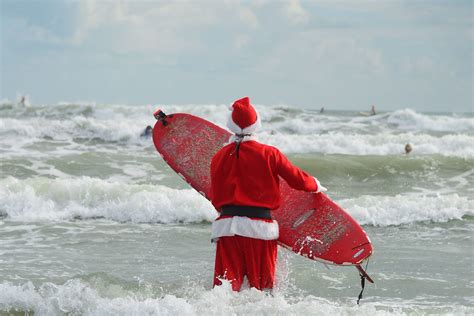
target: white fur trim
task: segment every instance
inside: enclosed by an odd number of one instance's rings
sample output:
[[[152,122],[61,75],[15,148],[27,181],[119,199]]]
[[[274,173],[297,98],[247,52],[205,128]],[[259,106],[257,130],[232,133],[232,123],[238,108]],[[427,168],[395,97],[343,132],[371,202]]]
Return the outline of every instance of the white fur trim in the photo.
[[[255,136],[251,135],[252,136],[244,136],[241,141],[241,142],[252,141],[257,141],[257,138]],[[229,141],[228,143],[232,143],[238,140],[239,138],[234,134],[230,136]]]
[[[253,219],[246,217],[234,216],[232,217],[218,219],[212,223],[212,239],[213,239],[225,236],[231,236],[238,235],[246,237],[267,240],[276,240],[279,236],[279,229],[278,224],[274,219],[271,223],[263,220]]]
[[[315,193],[326,192],[327,190],[327,188],[326,188],[320,184],[319,180],[317,178],[313,177],[315,179],[317,186],[317,191],[315,191]]]
[[[232,111],[228,117],[227,126],[231,132],[238,134],[252,134],[261,127],[261,123],[259,113],[255,110],[256,111],[257,119],[253,124],[243,129],[240,128],[232,119]]]

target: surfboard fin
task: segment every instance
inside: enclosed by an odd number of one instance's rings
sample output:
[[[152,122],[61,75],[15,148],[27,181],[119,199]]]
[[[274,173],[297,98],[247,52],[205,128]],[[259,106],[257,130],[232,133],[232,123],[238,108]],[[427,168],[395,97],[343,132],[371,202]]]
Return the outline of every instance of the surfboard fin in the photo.
[[[362,277],[363,277],[369,281],[370,283],[374,283],[373,279],[371,278],[363,268],[361,265],[356,265],[356,267],[358,270],[361,276]]]
[[[361,298],[362,300],[364,290],[365,288],[365,280],[369,281],[370,283],[374,283],[373,279],[371,278],[363,268],[361,265],[356,265],[357,270],[358,269],[360,277],[361,277],[361,293],[360,291],[357,301],[358,306],[359,305]]]

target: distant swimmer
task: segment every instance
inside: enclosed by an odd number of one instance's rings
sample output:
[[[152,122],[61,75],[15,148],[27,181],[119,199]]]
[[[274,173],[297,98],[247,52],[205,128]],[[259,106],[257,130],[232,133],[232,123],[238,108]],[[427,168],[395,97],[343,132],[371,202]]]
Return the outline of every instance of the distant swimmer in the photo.
[[[370,115],[376,115],[375,105],[372,105],[370,113]]]
[[[373,116],[377,114],[375,107],[375,105],[372,105],[370,112],[359,112],[360,115],[365,116]]]
[[[320,113],[323,113],[325,109],[324,108],[323,106],[320,110]]]
[[[26,97],[24,96],[22,96],[19,102],[20,105],[24,107],[26,106]]]
[[[405,146],[405,153],[408,154],[412,151],[412,147],[408,142]]]
[[[152,133],[152,127],[149,125],[148,125],[141,134],[140,136],[143,137],[150,137]]]

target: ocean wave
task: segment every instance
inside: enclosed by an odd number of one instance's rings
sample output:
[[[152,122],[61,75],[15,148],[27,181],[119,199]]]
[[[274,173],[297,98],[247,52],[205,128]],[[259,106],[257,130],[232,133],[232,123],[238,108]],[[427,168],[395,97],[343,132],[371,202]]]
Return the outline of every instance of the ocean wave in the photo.
[[[474,201],[465,197],[461,197],[456,194],[434,196],[418,195],[378,196],[362,196],[357,198],[340,200],[338,204],[343,208],[362,225],[386,226],[410,224],[421,222],[446,222],[452,220],[460,220],[465,216],[470,216],[474,215]]]
[[[356,132],[360,131],[368,132],[375,127],[379,126],[402,131],[419,131],[474,132],[474,117],[463,114],[430,114],[420,113],[408,108],[380,114],[368,117],[361,117],[355,112],[340,112],[336,111],[324,114],[312,110],[281,106],[263,105],[256,105],[265,130],[296,134],[312,134],[326,131],[346,129]],[[112,121],[117,123],[130,120],[150,124],[154,123],[153,112],[160,106],[150,105],[112,105],[89,103],[68,103],[64,102],[56,105],[46,105],[23,108],[0,108],[4,113],[3,117],[22,119],[40,118],[65,120],[76,118],[80,116],[94,118],[99,121]],[[166,105],[161,107],[167,114],[176,113],[187,113],[199,116],[224,127],[230,114],[229,105],[219,104],[189,104],[187,105]]]
[[[427,134],[401,133],[402,134],[381,133],[373,135],[359,134],[350,134],[335,131],[322,134],[293,134],[261,132],[256,135],[259,141],[278,147],[281,151],[287,154],[310,153],[342,154],[353,155],[396,155],[403,154],[405,145],[410,142],[413,149],[411,155],[437,155],[467,158],[474,157],[474,135],[457,135],[449,134],[438,137]],[[72,120],[66,121],[57,120],[53,121],[42,120],[27,124],[15,119],[8,119],[0,120],[0,134],[4,137],[2,141],[3,145],[12,148],[24,147],[46,140],[69,143],[68,149],[72,150],[76,146],[83,146],[81,140],[96,140],[106,142],[115,142],[119,145],[144,146],[152,146],[149,140],[139,136],[143,129],[143,125],[135,122],[123,120],[118,123],[114,121],[101,121],[91,118],[78,117]],[[19,150],[9,152],[12,155],[21,151]],[[29,150],[33,150],[30,146]]]
[[[333,315],[392,315],[395,309],[398,315],[417,313],[449,313],[459,315],[467,315],[473,311],[472,307],[456,305],[449,305],[417,302],[393,299],[389,300],[380,299],[376,302],[366,302],[359,306],[352,302],[331,301],[311,295],[297,298],[288,298],[280,294],[270,295],[255,289],[245,289],[240,292],[233,292],[229,283],[225,281],[222,286],[207,290],[200,286],[191,286],[181,289],[181,294],[154,293],[138,294],[117,285],[103,285],[98,288],[87,282],[77,279],[72,279],[60,285],[49,282],[36,286],[31,282],[16,285],[9,282],[0,283],[0,311],[33,313],[37,315],[60,315],[64,314],[83,315],[232,315],[312,315],[316,314]]]
[[[127,221],[139,223],[189,223],[210,222],[218,216],[212,205],[195,191],[191,189],[185,190],[172,189],[161,185],[149,185],[127,184],[85,177],[70,179],[57,179],[33,178],[21,180],[10,177],[0,181],[0,212],[10,220],[21,221],[58,221],[99,217],[122,222]],[[425,194],[415,195],[379,196],[364,196],[336,201],[362,225],[388,226],[430,221],[435,222],[445,222],[451,220],[460,220],[465,216],[474,215],[474,201],[456,194],[433,196]]]
[[[54,221],[94,218],[100,217],[116,221],[124,221],[154,223],[194,223],[213,220],[217,215],[211,204],[192,189],[182,190],[173,189],[159,185],[149,185],[127,184],[86,177],[80,177],[72,179],[60,179],[32,178],[20,180],[10,177],[0,181],[0,212],[10,220],[27,221]]]
[[[100,119],[82,116],[77,116],[66,120],[58,119],[39,118],[24,120],[26,119],[5,118],[0,120],[0,135],[14,139],[14,136],[18,136],[16,140],[30,142],[46,138],[61,141],[71,141],[76,138],[83,139],[99,139],[109,142],[128,142],[137,143],[140,139],[140,135],[143,131],[146,125],[143,125],[131,118],[118,120],[110,119]]]
[[[396,110],[388,116],[387,122],[396,126],[402,130],[418,131],[422,130],[429,131],[452,132],[463,132],[467,131],[474,132],[474,118],[470,117],[461,117],[442,115],[429,115],[418,113],[411,109]]]
[[[464,135],[445,135],[441,137],[437,137],[425,134],[415,134],[411,133],[393,134],[388,133],[373,135],[349,134],[334,132],[322,135],[308,135],[262,134],[258,135],[258,139],[265,143],[273,145],[277,147],[285,153],[289,154],[306,153],[344,154],[349,155],[397,155],[404,154],[405,144],[410,143],[413,149],[411,155],[437,155],[467,158],[474,157],[474,136]]]
[[[474,157],[474,119],[470,117],[461,117],[421,114],[409,109],[401,110],[369,117],[359,117],[346,114],[323,115],[307,110],[273,106],[261,106],[259,110],[263,123],[263,128],[257,135],[261,141],[277,146],[285,153],[317,153],[363,155],[396,155],[404,152],[404,146],[408,143],[412,143],[414,155],[424,155],[439,154],[445,156]],[[144,140],[140,135],[147,125],[153,125],[155,121],[151,114],[156,107],[150,106],[99,105],[89,104],[62,104],[54,106],[35,107],[31,109],[22,109],[0,118],[0,134],[3,144],[12,148],[29,145],[47,139],[55,141],[65,141],[73,144],[78,140],[94,140],[119,143],[125,145],[144,145]],[[229,115],[228,105],[172,105],[166,107],[166,113],[183,112],[200,116],[224,128]]]

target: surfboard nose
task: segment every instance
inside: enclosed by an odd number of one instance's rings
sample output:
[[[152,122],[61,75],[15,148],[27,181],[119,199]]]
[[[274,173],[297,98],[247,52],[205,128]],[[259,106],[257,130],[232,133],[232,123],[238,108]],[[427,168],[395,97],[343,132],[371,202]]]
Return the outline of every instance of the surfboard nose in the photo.
[[[160,120],[165,118],[166,116],[166,114],[159,108],[153,113],[153,117],[154,116],[156,120]]]
[[[168,117],[161,109],[157,109],[153,114],[153,115],[157,121],[162,122],[163,126],[167,126],[168,122],[166,120],[167,116]],[[170,117],[172,116],[171,114]]]

